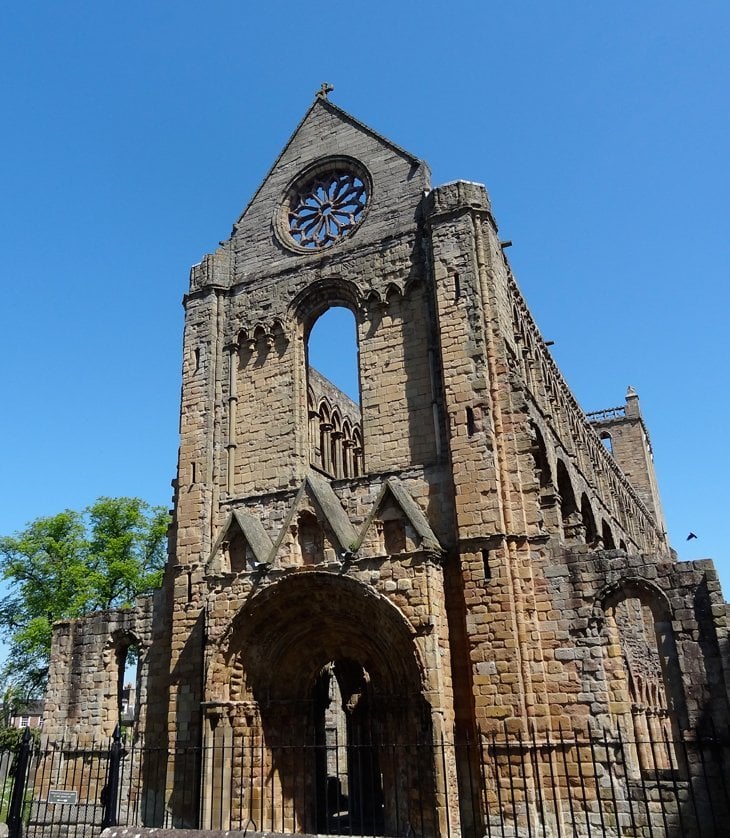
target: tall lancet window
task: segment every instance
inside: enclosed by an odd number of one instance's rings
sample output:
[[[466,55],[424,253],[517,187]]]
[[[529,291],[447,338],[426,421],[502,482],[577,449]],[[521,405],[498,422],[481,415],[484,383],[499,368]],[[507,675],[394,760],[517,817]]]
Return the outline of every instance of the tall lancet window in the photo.
[[[357,333],[355,319],[351,311],[343,306],[336,306],[328,309],[317,319],[310,330],[307,342],[307,383],[309,418],[310,461],[315,468],[336,479],[355,477],[364,473],[363,460]]]

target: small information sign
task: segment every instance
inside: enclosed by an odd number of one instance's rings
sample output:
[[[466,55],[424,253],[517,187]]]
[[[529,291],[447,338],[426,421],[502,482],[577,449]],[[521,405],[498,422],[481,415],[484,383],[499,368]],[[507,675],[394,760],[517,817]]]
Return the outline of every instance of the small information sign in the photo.
[[[78,795],[76,791],[72,791],[56,789],[50,789],[48,793],[47,804],[76,805],[78,801]]]

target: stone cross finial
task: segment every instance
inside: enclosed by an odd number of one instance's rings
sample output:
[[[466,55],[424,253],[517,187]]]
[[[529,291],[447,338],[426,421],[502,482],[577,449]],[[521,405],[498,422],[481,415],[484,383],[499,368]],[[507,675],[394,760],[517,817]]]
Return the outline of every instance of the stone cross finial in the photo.
[[[317,91],[316,96],[318,98],[328,99],[328,94],[334,90],[334,86],[327,82],[323,82],[319,90]]]

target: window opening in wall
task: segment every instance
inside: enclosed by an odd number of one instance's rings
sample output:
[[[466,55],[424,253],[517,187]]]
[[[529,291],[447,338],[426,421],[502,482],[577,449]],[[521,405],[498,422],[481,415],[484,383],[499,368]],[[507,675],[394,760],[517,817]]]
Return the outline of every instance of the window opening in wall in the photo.
[[[136,719],[138,670],[140,650],[139,645],[133,642],[121,644],[117,649],[118,671],[117,706],[120,726],[132,727]]]
[[[200,367],[200,359],[201,353],[199,348],[194,349],[194,369],[196,373]]]
[[[484,548],[481,552],[482,562],[483,566],[484,578],[487,581],[491,580],[492,576],[490,561],[490,551]]]
[[[566,468],[561,460],[557,460],[557,469],[558,491],[560,497],[561,511],[564,527],[572,525],[576,523],[575,517],[577,510],[577,505],[569,476]]]
[[[534,423],[530,423],[533,436],[533,443],[530,450],[534,461],[536,471],[538,475],[539,485],[541,490],[548,490],[552,488],[553,479],[552,472],[548,459],[547,450],[543,437],[538,427]]]
[[[458,301],[461,297],[460,282],[460,278],[458,272],[454,272],[452,276],[453,276],[454,291],[454,302]]]
[[[600,438],[604,446],[609,453],[613,454],[613,444],[611,434],[606,431],[600,433]]]
[[[357,333],[355,318],[350,310],[342,306],[335,306],[326,310],[313,324],[307,339],[307,383],[309,418],[310,462],[317,468],[335,478],[357,477],[363,473],[363,461]]]
[[[602,539],[604,543],[604,547],[607,549],[615,549],[615,544],[613,536],[612,531],[608,523],[604,519],[602,526]]]
[[[308,362],[333,385],[359,406],[360,398],[357,337],[355,319],[351,311],[343,306],[335,306],[326,310],[315,322],[309,334],[308,343]]]
[[[468,437],[472,437],[475,432],[475,421],[474,410],[470,407],[466,407],[466,420]]]
[[[580,511],[585,532],[585,540],[587,544],[591,545],[596,541],[597,535],[597,530],[595,520],[590,503],[586,494],[584,492],[581,497],[581,507]]]

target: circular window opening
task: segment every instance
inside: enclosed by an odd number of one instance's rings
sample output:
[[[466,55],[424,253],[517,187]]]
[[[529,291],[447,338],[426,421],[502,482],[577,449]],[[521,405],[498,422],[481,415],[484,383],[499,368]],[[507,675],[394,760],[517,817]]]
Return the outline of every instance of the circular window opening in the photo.
[[[284,225],[291,241],[299,248],[308,251],[321,250],[339,242],[351,234],[360,224],[364,216],[370,195],[369,180],[364,170],[353,161],[338,159],[333,159],[321,163],[298,178],[289,190],[285,208]]]

